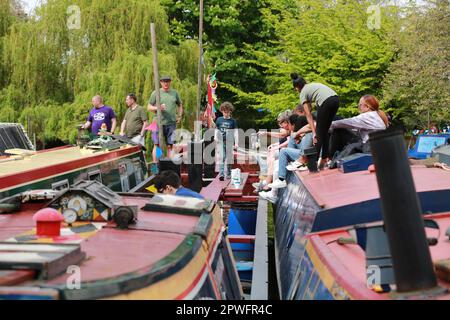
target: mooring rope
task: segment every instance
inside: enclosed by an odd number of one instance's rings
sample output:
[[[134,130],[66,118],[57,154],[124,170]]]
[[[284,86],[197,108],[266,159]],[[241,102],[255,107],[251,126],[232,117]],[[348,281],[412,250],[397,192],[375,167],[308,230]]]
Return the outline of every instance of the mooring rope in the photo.
[[[450,171],[450,166],[446,165],[448,164],[442,163],[434,163],[434,167],[437,167],[442,169],[446,171]]]

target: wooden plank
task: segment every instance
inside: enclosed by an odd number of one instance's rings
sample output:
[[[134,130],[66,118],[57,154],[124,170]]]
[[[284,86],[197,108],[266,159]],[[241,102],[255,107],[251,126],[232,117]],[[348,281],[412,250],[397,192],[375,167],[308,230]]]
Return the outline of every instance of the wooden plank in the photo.
[[[3,152],[5,153],[15,155],[21,155],[26,156],[36,154],[36,151],[32,150],[16,148],[12,149],[8,149]]]
[[[28,300],[55,300],[59,299],[59,292],[54,289],[34,287],[14,287],[16,286],[10,287],[6,286],[4,287],[0,287],[0,299],[9,300],[13,299]]]
[[[255,235],[228,235],[229,242],[232,243],[254,243],[255,241]]]
[[[221,181],[219,180],[219,176],[216,176],[216,177],[208,186],[201,189],[200,194],[206,198],[212,200],[216,202],[218,201],[225,188],[229,185],[230,181],[228,180]]]
[[[241,174],[242,179],[240,185],[236,187],[231,182],[225,190],[225,196],[242,196],[243,194],[243,190],[247,181],[248,177],[249,177],[249,173],[246,172]]]
[[[0,270],[0,287],[3,286],[11,286],[15,285],[31,280],[35,277],[35,271],[31,270]]]
[[[68,246],[52,244],[30,244],[14,243],[10,243],[0,242],[0,254],[4,252],[14,252],[18,251],[23,252],[37,252],[60,253],[64,253],[69,252],[78,247],[78,245],[72,245]]]
[[[0,252],[0,269],[15,270],[24,269],[37,271],[41,279],[50,279],[66,271],[67,267],[71,265],[80,263],[85,257],[85,253],[80,251],[80,245],[42,244],[4,243],[0,243],[2,249]]]

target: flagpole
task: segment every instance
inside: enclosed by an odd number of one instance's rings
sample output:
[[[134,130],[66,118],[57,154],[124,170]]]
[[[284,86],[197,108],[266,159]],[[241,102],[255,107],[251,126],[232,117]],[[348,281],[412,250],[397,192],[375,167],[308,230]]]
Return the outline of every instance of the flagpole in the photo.
[[[157,115],[158,133],[159,141],[159,145],[162,151],[163,136],[163,132],[161,122],[161,116],[160,99],[159,80],[158,61],[157,56],[156,37],[155,26],[152,22],[150,26],[151,36],[152,49],[153,61],[153,65],[154,83],[156,98]]]
[[[200,137],[201,127],[199,123],[200,118],[199,116],[200,112],[201,98],[202,71],[202,67],[203,49],[202,45],[203,25],[203,0],[200,0],[200,6],[199,29],[199,50],[198,73],[198,83],[197,98],[196,119],[194,124],[195,136],[195,141],[200,141]]]

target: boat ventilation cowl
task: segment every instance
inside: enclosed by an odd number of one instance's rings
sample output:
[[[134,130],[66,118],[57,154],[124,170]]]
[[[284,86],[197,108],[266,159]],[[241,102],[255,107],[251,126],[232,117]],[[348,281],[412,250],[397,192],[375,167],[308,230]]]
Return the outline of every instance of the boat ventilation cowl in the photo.
[[[60,236],[61,231],[61,223],[64,219],[63,215],[58,211],[52,208],[44,208],[34,213],[33,219],[36,223],[36,236],[48,236],[55,237]]]

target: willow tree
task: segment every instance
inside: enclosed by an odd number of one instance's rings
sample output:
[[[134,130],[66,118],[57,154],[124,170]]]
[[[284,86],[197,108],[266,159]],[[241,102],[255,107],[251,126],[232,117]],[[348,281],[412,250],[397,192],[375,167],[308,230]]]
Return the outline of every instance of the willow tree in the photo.
[[[54,138],[74,141],[76,134],[76,124],[84,122],[90,107],[91,97],[96,94],[102,95],[106,103],[115,109],[120,122],[125,111],[125,96],[130,92],[136,93],[140,99],[139,103],[146,105],[153,87],[153,81],[150,33],[150,23],[155,22],[158,41],[160,73],[170,74],[173,79],[173,87],[180,90],[183,101],[195,101],[195,93],[192,89],[196,82],[196,76],[188,62],[198,60],[198,49],[189,42],[174,46],[168,43],[169,31],[166,13],[157,0],[48,0],[36,10],[36,14],[27,21],[13,23],[5,37],[3,59],[8,70],[7,85],[2,91],[0,97],[0,111],[11,107],[15,112],[15,117],[22,120],[37,117],[34,109],[46,114],[44,118],[35,122],[42,123],[36,129],[40,139]],[[189,115],[189,108],[195,109],[195,104],[185,104]],[[179,50],[183,50],[183,56],[178,55]]]

